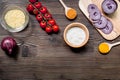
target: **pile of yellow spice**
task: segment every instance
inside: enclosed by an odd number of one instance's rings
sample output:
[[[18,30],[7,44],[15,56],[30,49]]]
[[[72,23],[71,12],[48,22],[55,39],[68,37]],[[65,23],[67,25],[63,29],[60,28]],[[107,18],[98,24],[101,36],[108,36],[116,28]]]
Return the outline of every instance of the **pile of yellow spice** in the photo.
[[[68,19],[75,19],[77,15],[77,14],[76,10],[75,10],[71,8],[71,9],[68,10],[66,15]]]
[[[98,48],[101,53],[104,54],[108,53],[110,50],[110,48],[108,44],[104,42],[103,44],[102,42],[99,46],[99,48]]]

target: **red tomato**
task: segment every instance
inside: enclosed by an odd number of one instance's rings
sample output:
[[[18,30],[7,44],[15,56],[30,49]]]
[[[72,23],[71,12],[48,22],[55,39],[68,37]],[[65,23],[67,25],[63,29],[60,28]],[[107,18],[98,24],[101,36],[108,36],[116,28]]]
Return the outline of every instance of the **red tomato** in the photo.
[[[32,11],[33,13],[34,8],[32,4],[28,4],[27,7],[27,11],[31,13]]]
[[[59,27],[57,25],[53,25],[55,26],[52,26],[52,28],[54,32],[58,32],[59,31]]]
[[[29,2],[34,3],[38,1],[39,0],[29,0]]]
[[[43,14],[47,13],[47,8],[43,6],[43,7],[40,8],[40,12]]]
[[[41,21],[40,23],[40,27],[44,29],[46,28],[47,24],[45,21]]]
[[[33,14],[37,15],[39,12],[37,9],[34,9],[33,12]]]
[[[53,17],[52,16],[51,14],[47,12],[47,13],[44,14],[44,17],[48,20],[49,20]]]
[[[56,24],[55,20],[53,19],[49,20],[48,23],[52,26]]]
[[[36,18],[39,22],[43,20],[42,14],[38,14],[36,17]]]
[[[34,5],[37,9],[41,8],[42,6],[41,2],[35,2]]]
[[[49,26],[48,27],[47,26],[45,30],[47,33],[51,33],[52,32],[52,28]]]

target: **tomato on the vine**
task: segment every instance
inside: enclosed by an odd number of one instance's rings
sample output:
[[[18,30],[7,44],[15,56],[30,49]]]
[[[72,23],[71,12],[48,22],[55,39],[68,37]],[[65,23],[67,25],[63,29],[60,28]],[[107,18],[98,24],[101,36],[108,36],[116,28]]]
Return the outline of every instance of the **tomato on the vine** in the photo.
[[[44,20],[40,22],[40,27],[44,29],[45,29],[47,25],[46,20],[45,22]]]
[[[52,28],[49,26],[47,26],[45,30],[47,33],[51,33],[52,32]]]
[[[52,26],[56,24],[55,20],[53,19],[49,20],[48,23]]]
[[[52,28],[54,32],[58,32],[59,30],[59,26],[57,25],[53,25]]]
[[[36,17],[36,18],[39,22],[43,20],[42,14],[38,14]]]
[[[47,13],[47,8],[43,6],[43,7],[40,8],[40,12],[43,14]]]

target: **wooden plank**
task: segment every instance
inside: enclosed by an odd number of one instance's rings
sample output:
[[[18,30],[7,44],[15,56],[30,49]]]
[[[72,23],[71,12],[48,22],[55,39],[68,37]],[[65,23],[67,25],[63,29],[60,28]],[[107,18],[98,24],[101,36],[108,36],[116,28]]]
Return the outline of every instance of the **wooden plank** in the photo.
[[[26,49],[22,46],[19,46],[19,52],[15,54],[18,54],[17,59],[12,58],[8,56],[0,49],[0,80],[120,80],[120,46],[117,46],[112,49],[108,55],[101,55],[98,51],[98,45],[100,42],[107,41],[101,37],[88,21],[79,9],[78,6],[78,1],[80,0],[64,0],[64,1],[68,6],[73,8],[77,10],[78,14],[78,16],[74,21],[70,21],[65,17],[64,13],[64,9],[58,1],[59,0],[38,0],[41,1],[48,8],[60,27],[60,31],[61,30],[59,34],[48,35],[45,31],[41,29],[38,22],[36,21],[35,16],[31,15],[30,14],[31,25],[28,26],[33,28],[30,29],[25,29],[25,31],[17,34],[15,35],[23,35],[28,33],[32,30],[32,32],[27,37],[23,38],[17,37],[21,39],[22,39],[27,46],[28,47],[26,51],[22,53],[22,49]],[[64,41],[63,38],[63,32],[66,26],[73,22],[80,22],[86,25],[90,32],[90,37],[89,41],[85,47],[77,49],[70,48]],[[28,0],[1,0],[0,3],[0,7],[4,2],[19,3],[23,3],[23,7],[24,6],[28,3]],[[12,35],[6,31],[2,28],[0,28],[0,42],[4,37],[8,36]],[[120,37],[115,40],[111,42],[113,42],[120,41]],[[23,57],[23,53],[28,53],[27,57]]]

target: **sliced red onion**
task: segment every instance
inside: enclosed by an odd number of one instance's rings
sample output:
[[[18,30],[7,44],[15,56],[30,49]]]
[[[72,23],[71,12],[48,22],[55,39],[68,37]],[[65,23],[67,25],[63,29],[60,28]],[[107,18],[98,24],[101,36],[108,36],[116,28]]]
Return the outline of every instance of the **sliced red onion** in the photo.
[[[101,29],[102,32],[106,34],[110,34],[111,33],[113,29],[113,25],[112,25],[111,21],[108,21],[108,22],[105,28]]]
[[[118,5],[116,1],[114,0],[105,0],[101,3],[103,4],[101,5],[103,10],[106,14],[110,14],[114,13],[117,9]]]
[[[94,26],[102,31],[103,33],[108,34],[112,32],[113,28],[113,27],[112,23],[103,16],[102,16],[100,11],[96,5],[95,4],[92,4],[88,5],[88,11],[90,19],[91,19]],[[106,9],[107,8],[108,8],[108,10],[112,9],[113,10],[114,9],[115,11],[114,7],[115,8],[113,4],[115,3],[114,0],[104,0],[105,3],[103,3]],[[106,5],[108,6],[106,7],[105,5]],[[107,11],[109,12],[111,11]],[[108,3],[109,3],[110,4],[108,4]],[[106,4],[106,3],[107,3],[107,4]]]
[[[90,19],[93,21],[99,20],[101,18],[101,14],[98,8],[95,4],[92,4],[88,5],[88,10]]]
[[[101,14],[99,10],[96,10],[92,11],[89,15],[90,19],[94,21],[99,20],[101,18]]]
[[[12,54],[13,50],[15,49],[17,45],[15,40],[11,37],[7,37],[3,39],[1,43],[1,47],[6,53],[11,54]]]
[[[100,29],[106,27],[108,21],[107,20],[103,15],[100,19],[101,20],[97,20],[99,21],[92,24],[95,26],[95,27]]]
[[[98,10],[99,10],[97,6],[95,4],[92,4],[88,5],[88,12],[90,13],[95,10],[95,11]]]

